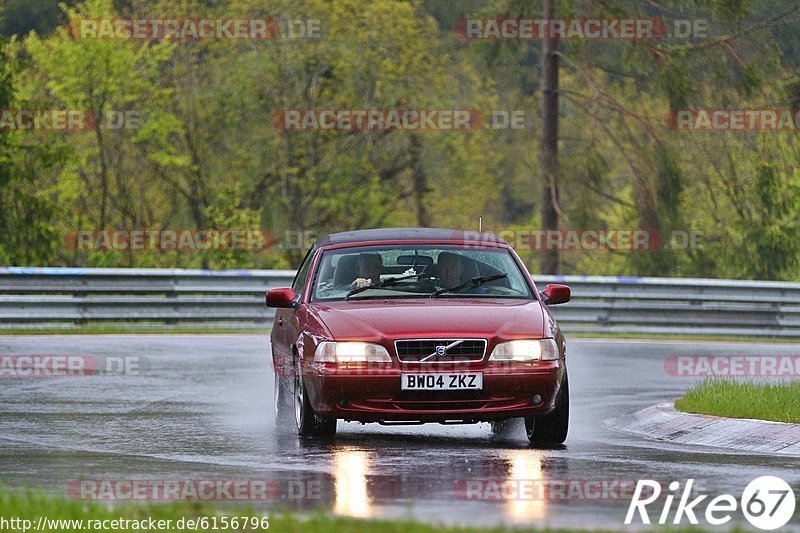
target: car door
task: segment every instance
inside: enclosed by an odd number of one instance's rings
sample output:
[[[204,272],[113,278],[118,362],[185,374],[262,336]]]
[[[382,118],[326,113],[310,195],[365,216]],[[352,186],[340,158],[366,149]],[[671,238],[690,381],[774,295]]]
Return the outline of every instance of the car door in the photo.
[[[292,347],[296,341],[302,326],[300,322],[300,304],[295,307],[277,309],[272,333],[273,363],[278,374],[285,377],[292,374]],[[313,260],[312,250],[308,251],[292,284],[293,291],[298,294],[295,300],[299,304],[303,299],[305,289]]]

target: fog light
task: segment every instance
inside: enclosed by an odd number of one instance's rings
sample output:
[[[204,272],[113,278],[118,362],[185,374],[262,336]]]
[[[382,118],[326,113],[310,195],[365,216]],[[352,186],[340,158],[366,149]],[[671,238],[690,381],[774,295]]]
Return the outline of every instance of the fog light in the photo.
[[[542,402],[542,396],[538,394],[534,394],[532,397],[532,401],[534,405],[540,405]]]

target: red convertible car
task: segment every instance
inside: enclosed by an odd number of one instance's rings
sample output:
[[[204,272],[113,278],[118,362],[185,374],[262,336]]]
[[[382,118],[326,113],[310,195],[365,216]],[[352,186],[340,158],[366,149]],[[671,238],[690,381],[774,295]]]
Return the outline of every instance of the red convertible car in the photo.
[[[462,230],[401,228],[364,230],[331,234],[319,239],[307,253],[291,287],[274,289],[266,294],[266,305],[277,308],[271,339],[275,379],[275,410],[277,427],[311,437],[334,437],[338,420],[383,423],[473,423],[488,421],[496,431],[508,419],[523,417],[530,442],[549,446],[565,442],[568,428],[569,400],[565,339],[547,307],[570,300],[569,287],[549,284],[542,293],[511,246],[491,234],[472,232],[467,240]]]

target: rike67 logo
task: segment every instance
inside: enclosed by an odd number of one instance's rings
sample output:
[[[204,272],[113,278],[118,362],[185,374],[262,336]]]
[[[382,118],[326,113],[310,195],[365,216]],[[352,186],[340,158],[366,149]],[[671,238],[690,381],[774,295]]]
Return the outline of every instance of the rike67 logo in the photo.
[[[783,527],[789,522],[794,514],[796,502],[795,495],[789,484],[779,477],[771,476],[762,476],[750,482],[744,490],[739,501],[731,494],[722,494],[706,502],[708,495],[702,494],[691,500],[694,480],[689,478],[681,492],[681,484],[675,480],[668,485],[669,492],[663,500],[663,506],[656,522],[661,525],[667,524],[670,518],[674,501],[678,496],[678,503],[671,522],[675,525],[681,524],[684,517],[690,524],[699,525],[698,515],[702,516],[709,525],[722,525],[732,521],[732,514],[740,509],[749,523],[762,530],[775,530]],[[662,495],[662,486],[655,480],[638,480],[624,523],[628,526],[632,523],[637,512],[643,524],[651,524],[648,506],[656,502]],[[706,505],[705,510],[701,513],[702,504]]]

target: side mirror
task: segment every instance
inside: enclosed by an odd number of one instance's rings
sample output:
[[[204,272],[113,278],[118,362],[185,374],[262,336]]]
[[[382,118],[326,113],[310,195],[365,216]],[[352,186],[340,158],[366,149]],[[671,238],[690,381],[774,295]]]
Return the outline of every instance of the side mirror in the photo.
[[[568,286],[560,284],[551,284],[546,286],[542,294],[545,304],[550,305],[565,303],[569,301],[571,296],[571,291]]]
[[[278,288],[269,290],[266,294],[266,307],[287,308],[295,307],[293,302],[297,295],[291,288]]]

